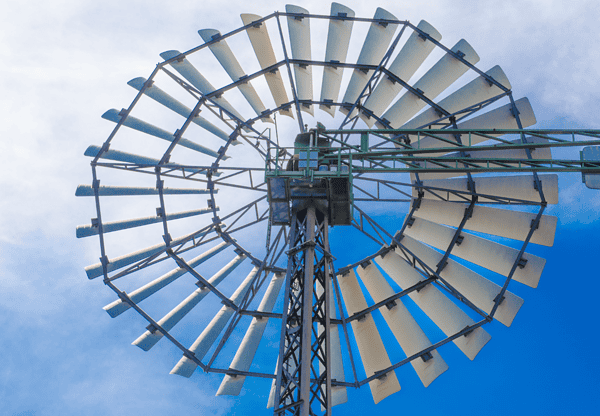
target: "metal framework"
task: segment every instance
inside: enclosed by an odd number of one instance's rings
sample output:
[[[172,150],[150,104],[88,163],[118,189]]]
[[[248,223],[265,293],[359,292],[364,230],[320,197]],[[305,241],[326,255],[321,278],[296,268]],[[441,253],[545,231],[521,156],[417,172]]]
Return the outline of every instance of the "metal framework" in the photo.
[[[288,268],[286,281],[279,358],[275,394],[275,414],[306,415],[314,415],[313,402],[318,402],[330,415],[331,399],[331,375],[328,362],[329,352],[330,305],[328,301],[331,284],[327,216],[318,210],[314,203],[293,214],[290,247],[288,254]]]
[[[89,279],[102,276],[105,284],[113,290],[121,301],[137,311],[149,324],[149,331],[162,334],[181,350],[183,355],[207,372],[275,379],[275,414],[305,415],[316,414],[318,404],[330,415],[332,386],[360,387],[492,321],[516,270],[528,267],[522,255],[538,227],[547,204],[538,172],[580,172],[584,174],[600,174],[600,162],[578,160],[534,159],[531,154],[534,149],[600,145],[600,130],[524,130],[510,90],[409,22],[339,16],[275,13],[216,38],[180,55],[159,63],[128,108],[121,111],[115,128],[101,147],[90,148],[86,154],[92,157],[92,185],[78,189],[78,196],[94,196],[97,216],[91,221],[92,233],[100,237],[100,263],[86,268]],[[478,322],[362,380],[358,377],[347,328],[348,324],[421,288],[433,284],[454,297],[482,318]],[[528,232],[490,313],[482,311],[440,275],[455,247],[460,245],[464,237],[462,232],[472,215],[475,203],[538,206]],[[175,338],[167,327],[142,309],[134,297],[116,286],[115,281],[164,261],[171,261],[196,279],[198,287],[208,289],[234,311],[211,357],[205,362]],[[271,237],[272,221],[267,203],[269,178],[305,178],[316,181],[342,175],[345,170],[352,183],[353,227],[385,248],[335,272],[328,242],[329,223],[327,217],[314,202],[292,212],[292,227],[283,226]],[[414,31],[503,91],[497,96],[451,114],[387,69],[387,64],[406,29]],[[289,16],[313,19],[335,19],[400,25],[400,30],[379,65],[299,60],[288,57],[280,19]],[[167,69],[168,65],[271,19],[276,20],[285,59],[205,95],[183,78]],[[101,197],[122,192],[114,187],[100,185],[99,169],[109,169],[155,176],[157,185],[147,194],[158,195],[157,216],[148,221],[163,225],[163,242],[131,255],[108,259],[105,237],[112,224],[102,220]],[[145,158],[111,149],[113,140],[133,109],[152,86],[158,73],[165,74],[192,96],[196,104],[159,159]],[[332,146],[318,161],[337,168],[327,171],[310,170],[286,171],[285,166],[293,155],[292,148],[280,145],[254,127],[255,122],[282,110],[289,111],[294,108],[300,131],[305,131],[301,110],[302,105],[327,105],[347,108],[348,114],[337,130],[317,130],[316,134],[331,141]],[[347,317],[342,307],[338,278],[350,270],[397,248],[424,277],[423,281]],[[214,366],[214,362],[242,317],[246,316],[281,319],[281,341],[276,375]],[[440,116],[438,120],[413,130],[393,130],[387,120],[371,115],[384,130],[354,130],[358,117],[355,111],[368,111],[362,105],[383,75],[390,78],[435,109]],[[430,266],[402,244],[404,231],[414,224],[414,216],[426,195],[439,200],[467,204],[464,215],[439,263]],[[251,260],[258,270],[245,294],[237,304],[226,296],[184,259],[185,253],[215,241],[222,241],[233,247],[236,254]],[[292,65],[340,67],[372,71],[370,79],[355,103],[299,100],[292,75]],[[242,121],[215,100],[228,91],[267,73],[284,69],[288,71],[293,99],[256,117]],[[169,159],[193,120],[202,111],[209,112],[230,128],[231,132],[212,163],[202,165],[176,164]],[[169,227],[175,218],[168,209],[164,196],[179,192],[163,186],[170,178],[206,186],[194,193],[207,195],[211,224],[174,239]],[[478,193],[470,175],[481,172],[531,172],[541,201],[535,202]],[[510,130],[458,129],[457,122],[500,100],[509,99],[519,128]],[[410,209],[399,232],[392,235],[361,208],[363,202],[410,203]],[[330,328],[332,324],[341,326],[353,371],[354,381],[332,380],[330,369]],[[270,273],[286,273],[283,313],[260,311],[250,307]],[[222,166],[223,161],[230,146],[240,141],[246,142],[264,159],[264,166]],[[418,175],[436,172],[454,172],[468,175],[468,190],[451,190],[423,184]],[[217,202],[218,187],[253,192],[254,200],[221,216]],[[266,255],[259,257],[235,239],[239,233],[258,225],[267,227]],[[528,157],[520,159],[477,157],[477,152],[510,150],[523,149]],[[415,175],[414,182],[394,181],[385,174],[405,172]],[[436,147],[420,148],[422,138],[436,139]],[[277,265],[287,246],[287,270]],[[333,286],[336,304],[328,304]],[[475,145],[477,141],[491,140],[493,144]],[[339,319],[332,318],[331,309],[337,310]]]

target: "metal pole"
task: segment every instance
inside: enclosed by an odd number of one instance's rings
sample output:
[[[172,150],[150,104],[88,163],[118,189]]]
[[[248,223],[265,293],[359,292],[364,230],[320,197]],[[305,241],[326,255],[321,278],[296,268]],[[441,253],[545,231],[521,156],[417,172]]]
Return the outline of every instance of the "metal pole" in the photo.
[[[304,254],[304,275],[302,319],[302,336],[300,382],[300,416],[309,416],[310,412],[310,384],[312,350],[311,347],[313,319],[312,315],[313,301],[315,242],[316,210],[313,203],[307,208],[306,219],[306,229],[305,240],[306,248]]]
[[[326,382],[325,390],[326,416],[330,416],[332,404],[331,401],[331,371],[332,367],[331,362],[330,333],[330,322],[332,305],[330,305],[332,283],[331,274],[331,265],[332,259],[325,255],[323,269],[324,273],[323,278],[323,287],[325,323],[324,327],[325,333],[325,360]],[[326,253],[330,253],[328,234],[329,227],[328,222],[328,218],[326,215],[323,222],[323,245]]]

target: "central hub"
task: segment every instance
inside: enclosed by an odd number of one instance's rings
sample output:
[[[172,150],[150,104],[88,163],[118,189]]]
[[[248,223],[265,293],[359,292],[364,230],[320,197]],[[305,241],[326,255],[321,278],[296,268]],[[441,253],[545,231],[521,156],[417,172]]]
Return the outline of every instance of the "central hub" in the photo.
[[[276,163],[277,168],[273,170],[271,165],[267,162],[266,179],[268,186],[268,196],[271,212],[271,220],[274,225],[289,225],[293,212],[298,213],[313,204],[322,214],[327,216],[330,225],[350,225],[352,217],[352,206],[351,170],[347,163],[342,163],[342,159],[333,157],[338,150],[331,148],[331,144],[328,138],[319,136],[318,131],[312,130],[307,133],[299,134],[295,139],[293,156],[287,160]],[[285,165],[285,170],[278,168]]]

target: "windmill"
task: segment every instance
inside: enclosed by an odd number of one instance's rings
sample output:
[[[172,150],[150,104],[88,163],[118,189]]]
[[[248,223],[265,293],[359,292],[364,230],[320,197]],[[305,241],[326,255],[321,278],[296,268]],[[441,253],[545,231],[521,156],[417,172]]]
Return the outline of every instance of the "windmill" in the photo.
[[[450,341],[472,360],[491,337],[482,326],[495,319],[509,326],[523,301],[506,289],[512,281],[536,287],[545,261],[524,251],[529,243],[551,245],[557,220],[543,214],[547,204],[558,203],[557,176],[543,172],[584,171],[586,183],[593,187],[598,167],[595,147],[586,148],[582,161],[551,161],[550,148],[575,144],[559,135],[578,135],[577,145],[597,145],[598,131],[527,131],[536,121],[528,99],[514,99],[507,77],[498,66],[485,72],[475,66],[480,57],[464,39],[449,49],[440,42],[442,36],[426,21],[414,26],[379,8],[372,18],[357,18],[347,7],[334,3],[329,15],[313,15],[296,5],[268,16],[242,15],[243,27],[226,34],[210,29],[198,31],[204,43],[192,50],[163,52],[163,61],[148,78],[135,78],[128,84],[140,92],[127,110],[110,110],[102,116],[117,125],[103,146],[91,146],[85,153],[92,158],[93,184],[78,187],[77,195],[95,197],[97,212],[90,225],[77,228],[78,237],[99,235],[102,261],[85,269],[90,278],[102,277],[119,298],[104,308],[113,317],[133,308],[150,323],[134,344],[147,351],[165,337],[181,349],[183,356],[171,372],[189,377],[196,368],[226,374],[218,394],[239,394],[246,376],[273,378],[272,403],[278,413],[306,414],[347,400],[347,388],[369,384],[375,403],[401,389],[393,369],[409,362],[425,386],[449,368],[437,350]],[[334,264],[337,249],[328,245],[330,227],[352,227],[378,244],[378,248],[343,267]],[[268,319],[279,319],[282,327],[276,375],[250,370]],[[186,345],[175,336],[177,326],[212,297],[223,304],[199,335]],[[374,204],[410,204],[405,221],[392,231],[379,225],[364,207]],[[253,318],[228,368],[213,365],[243,317]],[[392,364],[371,312],[378,310],[407,357]],[[312,60],[311,27],[316,21],[328,24],[324,59]],[[408,296],[446,336],[433,341],[404,303]],[[202,75],[201,63],[212,53],[228,77],[217,88]],[[294,137],[273,137],[263,128],[278,116],[298,124]],[[241,36],[248,40],[258,67],[251,72],[229,45]],[[342,116],[339,130],[307,129],[305,123],[317,113]],[[369,26],[355,63],[347,60],[354,26]],[[161,314],[166,293],[187,278],[189,292]],[[153,202],[154,215],[123,220],[123,211],[143,210],[134,197]],[[470,269],[471,263],[505,278],[500,285]],[[441,99],[436,99],[468,72],[475,78]],[[318,68],[323,68],[320,100],[314,100],[312,83]],[[510,248],[482,234],[522,241],[521,249]],[[228,296],[219,288],[237,275],[235,290]],[[351,361],[353,380],[344,374],[343,356]],[[139,250],[117,251],[132,242],[145,244]],[[281,290],[285,307],[278,313],[273,308]],[[138,275],[132,290],[119,286]],[[146,305],[156,298],[159,304],[152,315]],[[207,197],[206,207],[198,208],[197,194]],[[264,236],[264,248],[256,249],[256,235]],[[427,59],[436,51],[442,55],[427,67]],[[366,378],[357,377],[358,366],[364,367]],[[344,69],[351,75],[344,84]]]

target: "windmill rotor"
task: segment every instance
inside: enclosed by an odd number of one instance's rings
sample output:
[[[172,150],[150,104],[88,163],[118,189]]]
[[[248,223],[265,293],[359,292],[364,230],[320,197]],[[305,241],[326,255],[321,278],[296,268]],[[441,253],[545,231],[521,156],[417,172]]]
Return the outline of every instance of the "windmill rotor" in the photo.
[[[77,227],[77,238],[99,236],[101,261],[85,268],[88,279],[102,278],[118,297],[103,308],[113,319],[133,308],[148,325],[132,343],[147,352],[165,337],[182,352],[170,373],[190,378],[196,369],[223,374],[217,395],[240,395],[247,377],[271,379],[269,403],[277,414],[315,414],[352,399],[348,387],[369,386],[375,404],[402,389],[395,369],[409,363],[425,388],[453,364],[443,358],[445,345],[453,344],[471,361],[492,338],[485,325],[496,320],[508,328],[525,302],[512,289],[521,285],[537,288],[546,260],[526,251],[530,244],[553,246],[558,218],[544,213],[548,204],[558,204],[558,172],[582,172],[587,186],[598,187],[600,131],[533,131],[537,119],[527,97],[514,98],[508,77],[500,67],[478,68],[479,55],[464,38],[450,48],[441,43],[442,35],[426,20],[414,25],[379,7],[371,18],[357,17],[349,7],[334,2],[326,16],[292,5],[270,15],[241,14],[242,26],[226,34],[211,28],[198,30],[201,44],[185,52],[170,50],[160,54],[162,60],[148,78],[138,77],[127,82],[137,93],[129,108],[109,110],[101,116],[116,125],[104,144],[89,146],[84,155],[92,159],[92,183],[78,186],[76,196],[95,198],[96,215],[89,224]],[[551,148],[587,144],[580,161],[552,160]],[[270,323],[280,328],[279,345],[267,351],[261,344]],[[380,210],[399,216],[394,229],[380,225]],[[252,364],[259,355],[273,356],[269,372]],[[336,232],[347,233],[346,247],[329,242]],[[398,345],[406,358],[393,363],[388,351]],[[338,264],[337,256],[347,259],[347,251],[357,252],[349,265]],[[380,335],[383,324],[395,340]],[[367,35],[357,39],[356,30],[360,25]],[[316,125],[333,118],[334,127]]]

